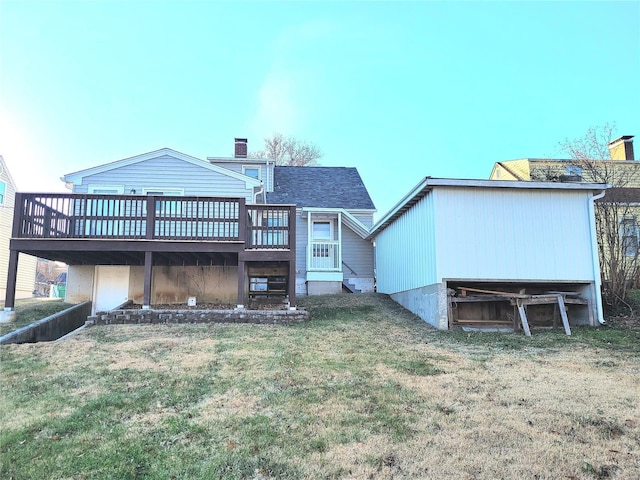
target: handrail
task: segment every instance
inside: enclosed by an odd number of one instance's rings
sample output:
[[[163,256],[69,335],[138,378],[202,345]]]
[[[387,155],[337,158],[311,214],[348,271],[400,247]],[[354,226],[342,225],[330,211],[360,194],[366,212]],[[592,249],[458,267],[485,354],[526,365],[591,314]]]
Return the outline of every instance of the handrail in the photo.
[[[221,241],[244,242],[247,248],[291,249],[294,236],[290,230],[295,224],[295,205],[246,205],[244,198],[188,196],[123,195],[107,194],[50,194],[16,193],[13,238],[33,239],[126,239]]]

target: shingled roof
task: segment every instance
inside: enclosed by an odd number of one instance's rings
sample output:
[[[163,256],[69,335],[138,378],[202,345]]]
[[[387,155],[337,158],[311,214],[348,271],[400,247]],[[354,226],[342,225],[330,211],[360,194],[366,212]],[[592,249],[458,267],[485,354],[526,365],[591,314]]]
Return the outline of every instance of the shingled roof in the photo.
[[[346,167],[310,167],[276,166],[274,173],[274,192],[267,193],[267,203],[274,204],[294,204],[301,207],[360,209],[376,209],[356,168]]]

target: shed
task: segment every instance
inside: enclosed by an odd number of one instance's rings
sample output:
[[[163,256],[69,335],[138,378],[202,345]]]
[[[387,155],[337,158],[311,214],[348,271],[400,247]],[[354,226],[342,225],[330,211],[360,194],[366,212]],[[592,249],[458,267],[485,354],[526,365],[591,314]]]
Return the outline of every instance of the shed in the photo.
[[[393,299],[437,328],[445,330],[457,325],[518,325],[520,309],[527,311],[533,326],[552,325],[567,312],[569,323],[575,325],[594,325],[603,321],[600,291],[600,270],[598,261],[593,202],[604,194],[606,184],[496,181],[491,180],[444,179],[426,177],[374,225],[368,238],[375,243],[377,291],[391,295]],[[556,302],[558,295],[564,302]]]

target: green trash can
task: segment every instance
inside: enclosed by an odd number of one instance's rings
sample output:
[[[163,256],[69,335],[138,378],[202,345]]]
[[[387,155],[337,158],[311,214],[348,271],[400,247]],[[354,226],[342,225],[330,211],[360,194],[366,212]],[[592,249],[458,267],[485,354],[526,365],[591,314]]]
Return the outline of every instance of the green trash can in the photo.
[[[58,285],[57,288],[57,298],[61,298],[64,299],[66,295],[66,285]]]

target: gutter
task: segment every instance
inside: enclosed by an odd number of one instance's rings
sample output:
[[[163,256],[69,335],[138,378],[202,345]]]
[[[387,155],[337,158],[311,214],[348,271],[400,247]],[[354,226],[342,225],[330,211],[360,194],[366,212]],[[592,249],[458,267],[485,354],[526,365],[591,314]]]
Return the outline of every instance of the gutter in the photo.
[[[606,323],[603,316],[601,275],[597,245],[597,237],[595,221],[595,209],[594,205],[595,201],[604,197],[606,190],[601,190],[601,192],[588,198],[588,204],[590,227],[592,234],[591,244],[592,248],[592,259],[594,275],[594,284],[596,292],[596,304],[598,321],[601,325],[605,325]]]

